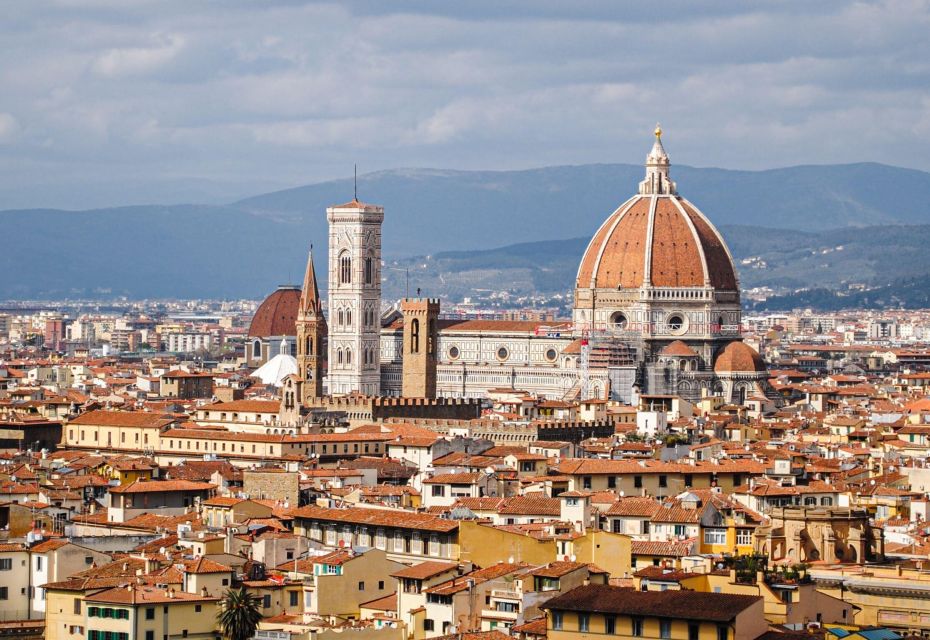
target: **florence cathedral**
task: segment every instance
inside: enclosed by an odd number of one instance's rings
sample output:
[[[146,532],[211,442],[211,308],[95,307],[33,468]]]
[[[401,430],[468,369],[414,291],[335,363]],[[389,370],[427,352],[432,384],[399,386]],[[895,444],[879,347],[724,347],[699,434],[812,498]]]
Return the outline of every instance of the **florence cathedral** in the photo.
[[[542,398],[562,400],[611,399],[631,403],[640,395],[674,394],[693,401],[711,392],[733,402],[768,394],[766,369],[758,352],[742,342],[739,282],[731,254],[718,230],[696,206],[680,195],[670,175],[670,163],[657,126],[653,146],[646,159],[646,174],[636,193],[610,214],[592,237],[578,267],[571,320],[552,322],[443,319],[438,300],[405,300],[385,310],[381,294],[381,226],[385,218],[385,208],[356,200],[328,208],[329,242],[327,314],[325,318],[311,253],[302,290],[283,288],[273,293],[258,309],[250,327],[247,353],[251,366],[262,365],[281,343],[279,358],[293,358],[305,401],[324,395],[483,398],[492,390],[518,390]]]

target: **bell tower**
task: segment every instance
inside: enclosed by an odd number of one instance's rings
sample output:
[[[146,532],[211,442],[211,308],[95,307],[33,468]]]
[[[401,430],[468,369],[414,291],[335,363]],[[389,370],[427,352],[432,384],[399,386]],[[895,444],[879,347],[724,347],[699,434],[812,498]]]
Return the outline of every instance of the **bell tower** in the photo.
[[[307,404],[309,400],[319,398],[323,396],[324,344],[327,333],[327,324],[323,314],[311,248],[308,259],[300,300],[298,314],[296,319],[298,376],[300,383],[300,400],[302,404]]]
[[[327,208],[327,217],[329,224],[329,312],[328,367],[329,392],[332,396],[359,393],[369,396],[376,396],[380,394],[381,228],[384,216],[384,207],[363,203],[355,199],[348,203]]]
[[[404,321],[403,326],[402,396],[406,397],[431,399],[436,397],[437,375],[437,347],[438,333],[437,322],[440,311],[439,299],[405,299],[400,303]]]

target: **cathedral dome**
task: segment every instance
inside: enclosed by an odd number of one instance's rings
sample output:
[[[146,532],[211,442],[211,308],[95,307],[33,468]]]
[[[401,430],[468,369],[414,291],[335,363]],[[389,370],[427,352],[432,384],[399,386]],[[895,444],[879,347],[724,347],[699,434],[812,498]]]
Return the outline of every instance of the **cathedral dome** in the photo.
[[[661,143],[661,130],[657,129],[655,145],[647,158],[647,177],[640,185],[638,194],[620,206],[600,227],[589,244],[579,266],[576,285],[579,289],[637,289],[645,286],[678,288],[711,287],[720,291],[738,291],[738,281],[731,256],[721,235],[705,216],[691,203],[677,194],[675,183],[668,178],[669,159]]]
[[[714,364],[714,370],[716,374],[727,373],[761,373],[767,371],[764,361],[757,351],[743,342],[736,341],[728,344],[718,355]]]
[[[296,336],[296,320],[300,306],[301,290],[298,286],[283,285],[267,297],[258,308],[252,319],[247,336],[253,338],[265,338],[273,336]]]

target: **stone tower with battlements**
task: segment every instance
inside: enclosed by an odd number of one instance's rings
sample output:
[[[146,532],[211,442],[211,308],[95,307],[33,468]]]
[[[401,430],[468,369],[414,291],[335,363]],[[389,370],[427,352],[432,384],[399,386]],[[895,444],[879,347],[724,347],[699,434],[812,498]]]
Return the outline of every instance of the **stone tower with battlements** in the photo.
[[[439,299],[405,299],[401,303],[403,318],[402,396],[414,398],[436,398],[438,328],[437,323],[440,311]]]

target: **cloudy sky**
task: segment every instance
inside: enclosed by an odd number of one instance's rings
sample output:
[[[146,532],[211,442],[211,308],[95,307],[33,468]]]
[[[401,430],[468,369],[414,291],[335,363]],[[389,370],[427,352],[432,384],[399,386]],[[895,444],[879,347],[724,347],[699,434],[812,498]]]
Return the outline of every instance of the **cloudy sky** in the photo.
[[[870,160],[930,171],[930,0],[889,0],[885,2],[633,2],[570,0],[423,2],[378,0],[339,3],[259,0],[34,0],[5,3],[0,30],[0,208],[53,206],[71,208],[150,202],[213,201],[350,175],[355,161],[362,172],[401,167],[507,169],[562,164],[643,161],[655,121],[662,121],[667,149],[675,163],[745,169]]]

